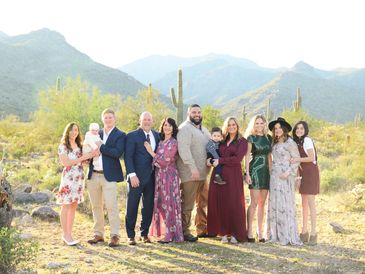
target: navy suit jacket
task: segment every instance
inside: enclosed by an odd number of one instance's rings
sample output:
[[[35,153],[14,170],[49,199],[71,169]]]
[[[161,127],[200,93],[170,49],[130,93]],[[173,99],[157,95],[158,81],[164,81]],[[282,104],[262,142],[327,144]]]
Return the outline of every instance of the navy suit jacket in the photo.
[[[124,152],[125,146],[126,134],[115,127],[110,133],[106,142],[100,146],[100,150],[102,154],[103,170],[105,179],[110,182],[120,182],[124,180],[122,166],[121,168],[120,159]],[[93,164],[93,160],[91,159],[89,167],[88,180],[92,177]],[[103,139],[103,131],[102,128],[99,132],[100,138]]]
[[[126,140],[125,155],[124,159],[125,159],[126,170],[127,174],[136,173],[137,176],[141,184],[144,185],[150,181],[153,170],[152,162],[153,158],[152,157],[145,148],[144,143],[146,141],[146,137],[143,130],[140,128],[127,134]],[[155,150],[157,149],[160,139],[159,135],[155,130],[151,130],[154,136],[156,142],[156,146]]]

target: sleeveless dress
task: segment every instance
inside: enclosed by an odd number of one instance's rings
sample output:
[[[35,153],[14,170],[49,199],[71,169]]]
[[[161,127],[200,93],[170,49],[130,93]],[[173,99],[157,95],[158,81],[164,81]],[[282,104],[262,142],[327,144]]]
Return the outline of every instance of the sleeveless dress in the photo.
[[[252,183],[249,187],[249,189],[269,189],[270,175],[269,166],[268,155],[271,151],[271,137],[269,136],[250,135],[246,140],[252,144],[252,148],[251,153],[252,157],[250,161],[249,169]]]
[[[75,202],[80,203],[84,201],[83,193],[84,189],[84,173],[82,163],[77,164],[69,167],[64,167],[62,172],[61,181],[57,195],[56,193],[57,204],[70,204]],[[73,149],[72,151],[69,151],[65,145],[61,144],[58,149],[58,155],[67,155],[70,160],[74,160],[82,156],[82,152],[81,152],[80,148]]]
[[[316,163],[310,162],[300,163],[299,172],[300,176],[302,177],[300,186],[299,191],[300,194],[315,195],[319,194],[320,184],[320,179],[319,170],[317,162]],[[308,157],[304,149],[303,144],[297,144],[301,158]]]

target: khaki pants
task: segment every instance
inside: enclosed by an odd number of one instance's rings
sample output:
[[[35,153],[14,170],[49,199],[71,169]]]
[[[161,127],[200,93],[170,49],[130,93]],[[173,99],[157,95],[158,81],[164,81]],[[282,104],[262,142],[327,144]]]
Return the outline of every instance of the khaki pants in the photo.
[[[191,218],[191,214],[193,210],[195,202],[196,207],[195,226],[196,226],[197,234],[202,234],[207,232],[207,212],[208,190],[208,184],[206,180],[202,181],[192,181],[181,183],[180,187],[182,192],[181,191],[182,205],[182,223],[184,236],[190,234]]]
[[[116,182],[108,182],[105,178],[103,174],[93,173],[91,179],[87,181],[87,187],[92,208],[94,224],[94,234],[100,236],[104,237],[104,202],[107,210],[110,227],[110,233],[111,237],[115,235],[119,237],[120,226],[120,222],[118,206],[117,199],[117,186]]]

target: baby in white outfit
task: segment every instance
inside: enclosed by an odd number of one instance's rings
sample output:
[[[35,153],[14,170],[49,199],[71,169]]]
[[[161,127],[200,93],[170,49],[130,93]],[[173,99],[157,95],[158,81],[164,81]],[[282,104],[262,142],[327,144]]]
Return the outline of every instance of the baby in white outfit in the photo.
[[[99,135],[99,125],[96,123],[91,123],[89,127],[89,131],[85,134],[85,139],[83,143],[83,153],[89,153],[98,148],[98,142],[101,142],[101,139]],[[97,160],[99,156],[98,157],[94,157],[93,160],[94,162],[97,161]]]

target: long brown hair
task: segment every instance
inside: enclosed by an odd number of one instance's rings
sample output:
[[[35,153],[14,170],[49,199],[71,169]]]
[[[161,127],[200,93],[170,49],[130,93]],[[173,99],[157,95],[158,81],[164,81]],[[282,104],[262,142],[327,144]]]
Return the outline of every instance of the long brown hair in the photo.
[[[273,132],[273,144],[275,144],[279,142],[279,138],[275,135],[275,128],[276,124],[280,124],[281,128],[283,131],[283,139],[285,143],[290,137],[288,128],[284,126],[279,122],[274,125],[274,128],[272,132]]]
[[[229,122],[233,120],[235,123],[237,127],[237,132],[235,137],[232,142],[234,143],[235,142],[241,138],[242,136],[240,132],[240,129],[238,121],[235,117],[231,116],[229,117],[227,117],[223,124],[222,130],[223,134],[224,141],[225,143],[229,141],[230,136],[228,132],[228,126]]]
[[[67,124],[64,130],[63,135],[61,139],[61,144],[64,144],[70,152],[72,149],[70,142],[70,133],[73,127],[73,126],[77,126],[79,133],[75,140],[75,141],[77,145],[80,149],[82,152],[82,138],[79,125],[77,123],[73,122]]]
[[[171,125],[173,129],[172,136],[172,137],[176,139],[177,138],[178,128],[178,127],[175,120],[169,117],[167,117],[163,119],[160,126],[160,131],[159,133],[161,140],[165,140],[165,135],[163,129],[163,127],[166,122]]]

